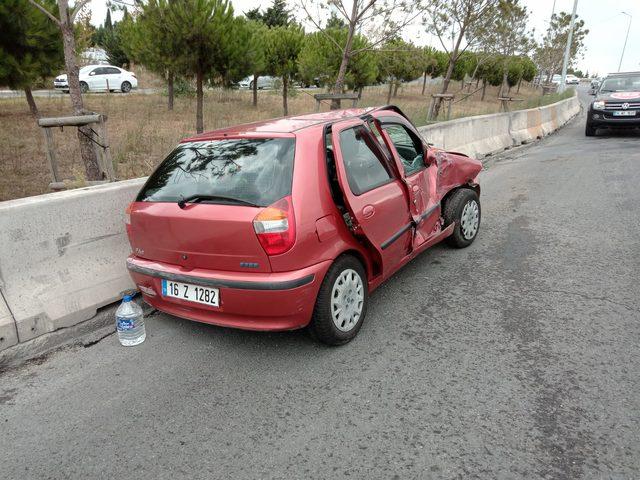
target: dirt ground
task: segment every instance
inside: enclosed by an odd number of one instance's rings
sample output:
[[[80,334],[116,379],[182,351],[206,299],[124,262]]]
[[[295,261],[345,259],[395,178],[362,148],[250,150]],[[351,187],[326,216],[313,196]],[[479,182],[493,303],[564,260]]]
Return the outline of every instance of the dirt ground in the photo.
[[[108,115],[107,125],[113,160],[118,178],[125,179],[148,175],[180,139],[195,132],[195,97],[176,97],[174,111],[167,111],[167,99],[161,87],[157,94],[111,94],[99,93],[85,95],[85,107],[91,110]],[[25,98],[0,99],[0,201],[46,193],[51,180],[45,154],[43,134],[30,115]],[[258,108],[252,108],[250,91],[207,90],[205,97],[204,120],[205,129],[210,130],[231,125],[282,116],[282,99],[278,91],[260,91]],[[76,128],[67,127],[62,131],[55,129],[54,136],[62,177],[78,187],[84,183],[84,169],[79,154]],[[439,84],[428,84],[426,95],[421,96],[421,84],[415,83],[402,86],[391,103],[399,106],[418,125],[425,124],[430,94],[438,90]],[[488,87],[485,101],[480,101],[480,92],[455,105],[452,110],[452,118],[496,112],[500,110],[496,87]],[[68,115],[72,112],[68,95],[61,94],[52,98],[36,97],[36,101],[43,117]],[[312,95],[320,90],[296,90],[289,100],[289,111],[291,115],[313,112],[316,105]],[[358,106],[372,106],[386,104],[387,86],[367,87]],[[537,105],[541,99],[539,90],[523,85],[517,97],[525,100],[517,105],[523,109]],[[156,87],[162,83],[150,80],[140,84],[141,88]],[[459,98],[463,95],[457,82],[450,91]]]

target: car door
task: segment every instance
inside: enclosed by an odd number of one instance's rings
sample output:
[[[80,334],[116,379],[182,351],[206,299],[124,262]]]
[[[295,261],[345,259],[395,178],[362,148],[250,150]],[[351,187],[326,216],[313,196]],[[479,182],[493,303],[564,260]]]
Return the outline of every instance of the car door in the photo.
[[[106,86],[104,71],[104,67],[98,67],[89,72],[87,79],[87,82],[89,86],[89,89],[93,91],[98,90],[105,90]]]
[[[437,165],[427,160],[427,150],[421,139],[409,123],[399,116],[379,116],[370,126],[387,148],[389,152],[393,157],[398,170],[403,177],[410,195],[411,212],[417,226],[417,234],[414,239],[414,246],[418,246],[434,234],[440,232],[440,204],[437,197]]]
[[[110,90],[118,90],[121,88],[122,78],[121,79],[122,73],[119,68],[113,67],[103,67],[104,73],[105,85],[104,87],[106,91],[107,87]]]
[[[352,120],[335,123],[331,131],[331,144],[328,148],[333,149],[338,180],[345,200],[348,211],[354,224],[352,229],[355,234],[365,239],[382,273],[385,277],[393,272],[398,265],[411,249],[413,231],[412,220],[404,187],[393,171],[381,149],[362,120]]]

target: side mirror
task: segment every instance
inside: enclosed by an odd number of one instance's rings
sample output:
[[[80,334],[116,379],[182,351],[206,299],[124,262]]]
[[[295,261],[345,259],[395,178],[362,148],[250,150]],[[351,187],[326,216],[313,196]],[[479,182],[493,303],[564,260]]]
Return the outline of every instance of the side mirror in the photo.
[[[89,76],[94,76],[95,75],[95,71],[93,71],[89,73]]]

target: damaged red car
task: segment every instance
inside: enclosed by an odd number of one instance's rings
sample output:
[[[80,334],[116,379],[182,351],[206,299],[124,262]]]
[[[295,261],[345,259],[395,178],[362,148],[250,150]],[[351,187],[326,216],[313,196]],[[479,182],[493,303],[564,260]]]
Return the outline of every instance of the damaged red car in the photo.
[[[445,239],[455,247],[468,247],[477,236],[481,218],[478,178],[481,163],[462,154],[441,151],[425,143],[417,130],[397,107],[350,109],[276,119],[217,130],[183,140],[155,170],[127,210],[127,231],[133,252],[126,264],[145,301],[156,309],[183,318],[223,326],[255,330],[287,330],[307,327],[321,341],[336,346],[352,340],[364,323],[370,293],[420,252]]]

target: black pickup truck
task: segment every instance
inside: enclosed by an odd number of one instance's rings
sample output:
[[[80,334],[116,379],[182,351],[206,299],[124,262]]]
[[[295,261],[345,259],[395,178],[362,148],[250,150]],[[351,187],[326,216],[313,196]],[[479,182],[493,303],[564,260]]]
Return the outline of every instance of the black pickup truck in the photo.
[[[593,92],[594,98],[589,107],[585,130],[585,136],[595,136],[597,128],[640,128],[640,72],[610,73],[601,83],[598,89]]]

